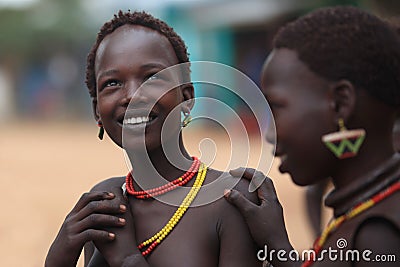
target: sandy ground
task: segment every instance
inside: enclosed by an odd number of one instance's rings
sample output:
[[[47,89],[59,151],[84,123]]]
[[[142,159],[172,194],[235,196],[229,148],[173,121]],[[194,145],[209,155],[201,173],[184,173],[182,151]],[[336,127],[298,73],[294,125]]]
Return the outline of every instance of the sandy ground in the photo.
[[[0,266],[12,267],[16,266],[37,267],[42,266],[48,249],[62,222],[81,194],[89,190],[94,184],[107,177],[125,175],[128,170],[122,151],[107,138],[101,142],[97,138],[97,127],[88,123],[81,123],[77,124],[67,123],[58,124],[39,122],[31,123],[9,124],[1,126],[0,139],[0,187],[2,191],[1,198],[2,208],[0,226],[0,250],[2,255],[0,259]],[[295,186],[287,175],[282,175],[277,172],[279,161],[275,160],[274,164],[269,174],[273,179],[283,206],[290,238],[297,249],[307,249],[312,243],[310,229],[304,216],[303,189]],[[218,168],[221,161],[221,156],[225,155],[224,149],[230,149],[229,146],[218,147],[218,155],[214,167]],[[189,143],[190,152],[198,145]],[[226,137],[216,135],[216,139],[222,140]],[[197,131],[198,136],[205,134]],[[81,260],[78,266],[83,266]]]

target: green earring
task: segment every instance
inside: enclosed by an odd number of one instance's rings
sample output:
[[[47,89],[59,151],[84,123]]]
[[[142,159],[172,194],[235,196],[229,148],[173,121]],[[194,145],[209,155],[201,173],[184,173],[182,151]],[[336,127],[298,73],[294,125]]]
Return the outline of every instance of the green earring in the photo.
[[[353,157],[355,157],[365,138],[366,133],[364,129],[347,130],[344,125],[344,121],[341,117],[338,121],[339,127],[339,131],[322,136],[322,140],[331,152],[333,152],[337,158],[342,159]]]
[[[190,114],[190,112],[183,112],[184,118],[181,124],[182,127],[186,127],[192,120],[192,118]]]

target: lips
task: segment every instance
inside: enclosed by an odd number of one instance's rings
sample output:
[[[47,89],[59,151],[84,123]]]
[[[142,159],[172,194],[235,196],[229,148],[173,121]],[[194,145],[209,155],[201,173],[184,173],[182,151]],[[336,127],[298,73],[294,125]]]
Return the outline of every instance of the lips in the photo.
[[[145,116],[133,117],[127,118],[126,115],[124,121],[123,119],[123,124],[125,125],[132,124],[130,125],[135,125],[149,122],[153,121],[155,117],[149,116]]]
[[[279,157],[281,161],[281,163],[279,167],[279,171],[282,173],[287,172],[287,168],[286,164],[288,156],[282,151],[277,149],[275,155],[275,157]]]
[[[118,122],[123,125],[126,126],[144,126],[151,123],[152,122],[157,118],[157,114],[155,111],[148,109],[130,109],[120,116],[119,117]]]

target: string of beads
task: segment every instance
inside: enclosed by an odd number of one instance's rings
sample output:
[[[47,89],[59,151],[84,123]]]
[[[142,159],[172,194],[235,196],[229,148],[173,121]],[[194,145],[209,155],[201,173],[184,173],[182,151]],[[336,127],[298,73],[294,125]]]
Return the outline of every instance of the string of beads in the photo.
[[[142,251],[142,256],[147,256],[163,241],[179,222],[197,195],[203,183],[206,176],[207,171],[207,167],[203,164],[201,164],[200,168],[193,186],[179,207],[164,227],[154,235],[150,238],[144,241],[138,245],[138,249]]]
[[[315,259],[321,250],[326,241],[330,234],[338,228],[342,224],[346,221],[358,215],[364,211],[370,208],[387,197],[399,190],[400,190],[400,182],[393,183],[393,185],[373,196],[369,199],[357,205],[352,208],[346,213],[337,218],[330,223],[328,225],[324,230],[319,238],[315,241],[313,249],[315,252],[312,257],[310,257],[307,261],[302,264],[302,267],[309,267],[314,263]]]
[[[126,177],[126,191],[130,194],[138,198],[142,199],[151,198],[158,195],[164,194],[180,186],[187,184],[194,176],[198,170],[200,165],[200,162],[197,157],[193,157],[193,162],[191,166],[187,172],[178,178],[164,185],[151,189],[139,191],[135,191],[133,184],[133,177],[130,171]]]
[[[138,198],[144,199],[165,193],[170,191],[189,182],[196,173],[197,171],[197,176],[195,181],[189,192],[185,197],[181,204],[163,228],[151,237],[139,244],[138,248],[141,252],[143,256],[148,256],[169,234],[179,222],[197,195],[204,182],[207,172],[207,167],[195,157],[193,157],[194,162],[188,171],[184,175],[165,185],[153,189],[142,191],[135,191],[133,187],[133,179],[130,172],[126,178],[126,192]],[[131,193],[135,192],[135,194]]]

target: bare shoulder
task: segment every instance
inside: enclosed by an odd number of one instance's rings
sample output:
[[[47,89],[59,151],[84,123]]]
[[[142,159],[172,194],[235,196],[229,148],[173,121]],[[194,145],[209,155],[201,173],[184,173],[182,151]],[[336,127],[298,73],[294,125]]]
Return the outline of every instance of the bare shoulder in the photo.
[[[95,185],[91,190],[92,192],[97,191],[110,191],[112,188],[117,187],[121,187],[125,181],[125,177],[113,177],[102,181]]]
[[[400,247],[400,229],[391,222],[381,217],[375,217],[364,221],[359,227],[356,233],[354,240],[354,248],[359,251],[364,251],[368,250],[373,253],[369,255],[373,258],[378,255],[394,255],[397,259],[400,258],[400,252],[398,248]],[[398,266],[393,262],[387,262],[385,266]],[[370,264],[370,262],[361,262],[356,265],[359,266],[364,266],[364,264]]]
[[[250,182],[248,180],[244,179],[240,179],[234,189],[235,189],[240,192],[248,199],[254,203],[256,204],[260,204],[259,203],[256,191],[252,192],[249,191],[249,186]]]
[[[207,208],[213,215],[206,218],[214,217],[216,220],[216,227],[219,243],[219,266],[223,267],[228,266],[232,267],[247,266],[261,266],[261,264],[256,257],[256,246],[251,237],[251,235],[243,217],[238,210],[223,197],[223,193],[224,189],[221,189],[221,198],[210,204]],[[233,177],[228,173],[224,173],[216,171],[210,171],[210,176],[217,174],[223,180],[231,179],[235,183],[230,183],[231,187],[235,184],[234,188],[244,194],[249,199],[254,202],[256,202],[256,195],[248,191],[249,182],[243,179],[237,180],[240,178]],[[214,177],[209,177],[213,179]]]
[[[237,190],[242,193],[245,197],[254,203],[258,205],[258,201],[257,192],[249,192],[249,181],[236,177],[232,176],[227,172],[223,172],[213,169],[209,169],[205,183],[206,184],[213,184],[215,191],[212,192],[219,194],[216,200],[209,203],[206,208],[216,214],[220,219],[225,218],[229,218],[232,216],[236,217],[239,213],[238,210],[223,197],[224,191],[226,189],[233,189]]]

